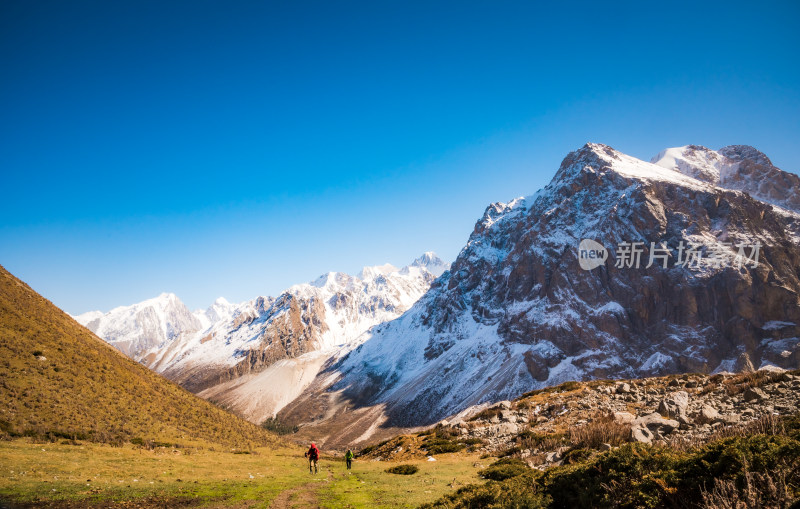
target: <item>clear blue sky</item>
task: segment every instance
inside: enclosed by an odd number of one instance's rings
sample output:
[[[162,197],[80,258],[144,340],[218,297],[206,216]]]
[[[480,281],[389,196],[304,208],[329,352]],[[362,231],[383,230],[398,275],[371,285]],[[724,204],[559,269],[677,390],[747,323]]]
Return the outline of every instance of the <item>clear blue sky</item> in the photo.
[[[800,8],[798,2],[629,3],[493,2],[364,2],[80,1],[5,0],[0,3],[0,173],[0,263],[69,313],[110,309],[171,290],[193,308],[206,306],[218,295],[237,301],[270,294],[333,269],[355,273],[361,266],[389,262],[402,266],[427,249],[454,260],[487,204],[535,192],[549,181],[564,155],[591,140],[604,143],[646,160],[665,147],[694,143],[716,148],[729,144],[754,144],[787,171],[800,171]]]

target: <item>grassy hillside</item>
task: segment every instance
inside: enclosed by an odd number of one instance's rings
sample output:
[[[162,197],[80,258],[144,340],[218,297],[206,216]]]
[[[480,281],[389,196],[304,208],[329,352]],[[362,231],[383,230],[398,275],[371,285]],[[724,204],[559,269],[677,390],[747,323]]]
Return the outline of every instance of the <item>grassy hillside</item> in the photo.
[[[101,340],[0,266],[0,436],[28,436],[86,440],[115,443],[130,441],[137,443],[159,442],[186,445],[218,444],[230,448],[249,448],[274,442],[274,435],[210,404],[129,359]]]

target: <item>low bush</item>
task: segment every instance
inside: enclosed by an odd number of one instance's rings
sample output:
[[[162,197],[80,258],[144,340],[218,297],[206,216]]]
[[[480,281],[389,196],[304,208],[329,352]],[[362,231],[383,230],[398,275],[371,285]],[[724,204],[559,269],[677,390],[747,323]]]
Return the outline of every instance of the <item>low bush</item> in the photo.
[[[401,464],[403,465],[398,465],[390,468],[385,471],[388,473],[402,475],[412,475],[418,472],[419,468],[415,465]]]
[[[365,456],[378,449],[384,446],[390,442],[390,439],[381,442],[377,444],[367,446],[360,450],[357,454],[357,456]]]
[[[485,469],[479,471],[479,475],[484,478],[497,481],[501,481],[527,473],[530,469],[525,462],[518,458],[502,458]]]
[[[483,410],[468,420],[472,421],[483,420],[488,421],[495,417],[499,418],[502,414],[502,409],[498,407],[494,407],[492,408],[488,408]]]
[[[596,449],[600,448],[604,444],[609,444],[613,446],[621,445],[629,440],[630,436],[630,427],[616,421],[613,414],[609,413],[597,413],[590,422],[582,426],[571,428],[569,435],[570,441],[574,447]]]

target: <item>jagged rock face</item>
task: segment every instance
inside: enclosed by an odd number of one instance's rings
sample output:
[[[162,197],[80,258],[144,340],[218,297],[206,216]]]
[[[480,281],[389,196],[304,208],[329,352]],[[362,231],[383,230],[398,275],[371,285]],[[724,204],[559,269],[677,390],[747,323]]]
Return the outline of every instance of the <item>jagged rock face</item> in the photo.
[[[199,392],[213,386],[254,372],[258,372],[280,360],[297,357],[319,348],[324,334],[328,331],[325,308],[318,298],[303,299],[285,292],[266,309],[255,307],[262,314],[244,314],[233,320],[231,334],[244,326],[250,333],[255,332],[256,336],[248,345],[234,352],[233,356],[237,361],[233,366],[223,367],[219,365],[200,363],[193,365],[188,369],[179,362],[163,371],[166,376],[177,381],[193,392]]]
[[[701,187],[691,188],[673,181],[633,179],[612,169],[618,154],[583,150],[567,157],[549,190],[527,210],[512,211],[500,222],[490,216],[478,224],[465,251],[453,264],[451,277],[427,319],[438,331],[448,328],[459,309],[469,309],[473,319],[487,325],[497,324],[499,335],[506,341],[535,345],[546,342],[557,347],[543,354],[532,350],[526,361],[535,380],[546,381],[553,366],[572,356],[571,364],[593,378],[628,374],[714,370],[724,359],[737,358],[742,348],[753,358],[781,362],[760,345],[762,338],[774,335],[761,329],[767,322],[800,322],[798,266],[800,254],[786,215],[741,193]],[[757,268],[701,267],[696,270],[655,264],[648,269],[618,268],[611,263],[589,272],[581,269],[574,251],[582,238],[594,238],[609,246],[624,242],[643,241],[647,247],[641,258],[648,260],[650,242],[674,247],[694,241],[740,243],[762,242]],[[433,337],[427,348],[428,352],[444,351]],[[795,334],[796,326],[782,332]],[[670,253],[673,260],[678,256],[676,248]],[[482,255],[491,249],[496,256]]]
[[[411,426],[431,423],[473,404],[518,396],[522,392],[572,379],[609,378],[734,369],[748,363],[798,367],[800,329],[798,215],[712,183],[705,168],[679,168],[680,172],[640,161],[601,145],[590,144],[566,157],[551,184],[534,196],[488,207],[451,269],[435,282],[428,294],[405,316],[374,331],[371,338],[334,368],[344,376],[331,387],[359,405],[383,404],[391,425]],[[731,260],[739,253],[735,245],[761,243],[758,265],[716,264],[707,259],[695,267],[676,266],[680,242],[702,244],[705,256],[717,249]],[[576,250],[582,239],[593,239],[610,249],[606,264],[592,270],[581,269]],[[735,157],[736,168],[765,167],[769,159],[756,151],[729,146],[712,159]],[[617,267],[614,247],[624,242],[644,242],[641,268]],[[651,242],[669,247],[666,269],[658,257],[648,269]],[[314,405],[321,395],[301,398],[297,405]],[[798,186],[783,193],[787,198],[798,193]]]

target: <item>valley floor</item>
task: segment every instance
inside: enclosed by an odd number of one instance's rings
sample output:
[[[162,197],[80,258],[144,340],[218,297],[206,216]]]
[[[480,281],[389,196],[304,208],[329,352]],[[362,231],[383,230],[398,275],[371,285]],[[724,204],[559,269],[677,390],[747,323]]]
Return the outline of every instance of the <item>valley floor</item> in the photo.
[[[323,457],[318,475],[310,475],[301,449],[259,449],[247,454],[198,449],[146,448],[129,444],[119,447],[97,444],[37,443],[19,439],[0,442],[0,508],[54,507],[59,508],[86,507],[237,507],[258,508],[319,507],[342,508],[375,507],[415,507],[435,500],[467,484],[479,481],[477,471],[482,467],[476,455],[462,454],[439,455],[435,462],[420,459],[403,462],[419,466],[419,473],[407,476],[387,473],[386,469],[398,463],[357,459],[349,473],[340,459]]]

